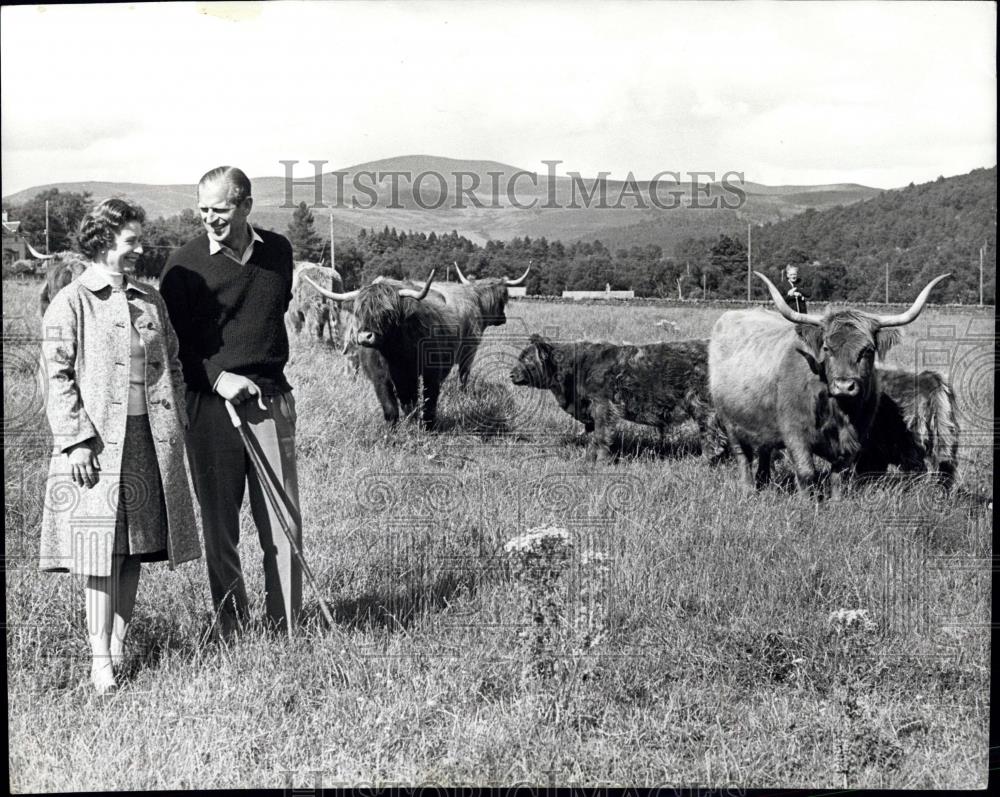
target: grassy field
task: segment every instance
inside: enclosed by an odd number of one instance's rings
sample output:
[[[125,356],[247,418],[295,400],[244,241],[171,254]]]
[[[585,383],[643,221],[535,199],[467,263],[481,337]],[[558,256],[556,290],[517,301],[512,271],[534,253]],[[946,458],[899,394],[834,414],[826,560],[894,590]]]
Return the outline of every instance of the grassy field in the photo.
[[[410,783],[700,784],[732,787],[985,787],[988,771],[992,518],[931,488],[887,482],[821,506],[780,486],[741,497],[732,462],[715,467],[685,449],[685,428],[662,451],[651,429],[627,428],[617,464],[586,463],[578,425],[558,409],[550,394],[510,386],[507,373],[528,332],[635,342],[706,335],[721,310],[589,307],[513,302],[507,327],[490,329],[466,395],[449,379],[440,406],[443,432],[427,433],[410,424],[387,434],[370,385],[341,374],[341,358],[322,342],[295,339],[288,374],[299,404],[298,453],[306,554],[336,615],[336,627],[326,628],[308,591],[306,628],[291,641],[254,628],[229,647],[205,640],[213,621],[204,564],[144,566],[123,689],[107,704],[92,697],[80,587],[69,578],[35,570],[49,433],[32,382],[39,332],[34,286],[4,284],[5,518],[10,789],[18,792]],[[992,484],[993,316],[931,310],[908,328],[891,361],[906,367],[934,367],[950,376],[964,408],[960,482],[972,491]],[[242,555],[257,616],[263,613],[259,545],[247,514]],[[504,550],[506,542],[538,526],[566,530],[536,557]],[[679,323],[679,335],[653,326],[662,317]]]

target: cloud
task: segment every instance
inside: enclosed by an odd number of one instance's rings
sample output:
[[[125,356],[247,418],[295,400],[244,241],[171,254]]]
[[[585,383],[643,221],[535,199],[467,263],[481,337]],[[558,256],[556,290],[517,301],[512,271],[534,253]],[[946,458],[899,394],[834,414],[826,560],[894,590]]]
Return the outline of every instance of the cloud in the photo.
[[[663,169],[739,169],[761,183],[835,169],[879,178],[888,164],[952,174],[995,162],[995,6],[984,3],[576,3],[501,3],[330,3],[105,5],[2,8],[1,44],[4,164],[26,185],[59,180],[96,179],[185,182],[218,162],[237,162],[254,175],[281,173],[281,159],[327,159],[332,168],[394,155],[417,153],[489,159],[542,169],[541,159],[562,159],[565,169],[651,175]],[[115,55],[94,59],[95,46]]]

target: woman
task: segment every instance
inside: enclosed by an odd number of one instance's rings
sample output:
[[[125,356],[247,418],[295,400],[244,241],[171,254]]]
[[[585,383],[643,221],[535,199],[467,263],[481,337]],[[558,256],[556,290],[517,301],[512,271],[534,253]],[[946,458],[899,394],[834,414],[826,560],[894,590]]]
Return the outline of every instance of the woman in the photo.
[[[55,438],[43,514],[40,566],[43,570],[69,572],[85,578],[86,613],[92,660],[91,681],[100,695],[117,689],[114,669],[121,663],[124,640],[134,607],[141,562],[168,560],[170,567],[201,556],[184,446],[185,402],[177,339],[170,325],[163,300],[155,289],[124,275],[140,256],[144,210],[122,199],[109,199],[96,206],[81,222],[78,244],[90,263],[81,275],[56,294],[44,315],[42,353],[46,382],[46,412]]]

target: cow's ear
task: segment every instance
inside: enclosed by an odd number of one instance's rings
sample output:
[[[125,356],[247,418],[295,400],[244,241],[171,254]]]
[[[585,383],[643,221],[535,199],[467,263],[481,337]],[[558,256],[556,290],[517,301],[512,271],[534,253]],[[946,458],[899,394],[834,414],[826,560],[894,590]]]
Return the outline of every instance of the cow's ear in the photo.
[[[825,371],[822,362],[818,361],[812,353],[804,349],[805,348],[796,347],[796,352],[800,354],[806,361],[811,371],[825,381]]]
[[[796,324],[795,327],[797,335],[804,345],[803,347],[796,347],[796,351],[805,359],[811,371],[822,379],[825,379],[825,372],[820,356],[820,351],[823,344],[823,330],[819,327],[809,324]]]
[[[818,358],[823,344],[823,331],[820,327],[810,324],[795,324],[796,335],[806,344],[807,349],[811,352],[814,357]]]
[[[880,360],[884,360],[889,350],[901,340],[901,333],[899,328],[885,328],[877,330],[874,334],[877,354]]]

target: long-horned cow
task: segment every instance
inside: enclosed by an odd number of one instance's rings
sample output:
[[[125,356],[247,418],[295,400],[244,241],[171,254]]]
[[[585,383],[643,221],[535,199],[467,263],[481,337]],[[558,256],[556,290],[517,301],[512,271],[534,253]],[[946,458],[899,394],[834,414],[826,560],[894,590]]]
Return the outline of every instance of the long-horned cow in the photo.
[[[87,268],[87,261],[80,254],[68,251],[38,257],[44,262],[45,280],[40,293],[39,300],[40,313],[43,317],[56,293],[71,282]]]
[[[531,261],[522,275],[516,279],[504,277],[487,277],[471,280],[463,275],[456,261],[454,267],[461,284],[439,283],[435,288],[444,295],[448,303],[454,306],[459,316],[461,344],[459,355],[459,378],[462,389],[467,386],[472,366],[486,326],[503,326],[506,322],[505,308],[509,299],[508,288],[522,285],[530,272]]]
[[[771,452],[786,448],[800,489],[811,489],[816,481],[815,455],[829,461],[838,483],[840,474],[852,467],[868,438],[878,408],[879,394],[875,356],[882,358],[899,337],[898,327],[912,323],[920,314],[934,286],[950,274],[938,276],[925,287],[908,310],[896,315],[877,315],[849,309],[829,311],[822,315],[796,312],[788,306],[777,287],[761,273],[754,272],[766,285],[779,314],[757,309],[725,312],[714,325],[709,343],[709,379],[712,402],[726,431],[740,468],[743,488],[753,488],[750,470],[753,454],[758,455],[757,487],[769,479]]]
[[[304,285],[302,278],[303,273],[309,273],[318,279],[322,276],[329,280],[329,287],[335,291],[343,291],[343,281],[340,274],[334,268],[305,261],[298,261],[294,263],[292,283],[292,299],[286,313],[286,321],[293,332],[299,334],[305,329],[308,334],[319,340],[324,339],[324,332],[335,345],[342,339],[347,321],[346,311],[341,312],[341,304],[329,301]]]
[[[401,407],[405,416],[414,412],[418,405],[420,381],[423,385],[422,422],[428,426],[434,426],[441,384],[457,361],[459,343],[457,314],[447,304],[443,295],[431,290],[434,271],[421,288],[402,287],[383,280],[350,292],[338,293],[319,286],[305,274],[303,278],[324,296],[338,302],[352,301],[356,327],[353,336],[359,347],[361,366],[372,383],[386,420],[391,423],[398,421]]]

